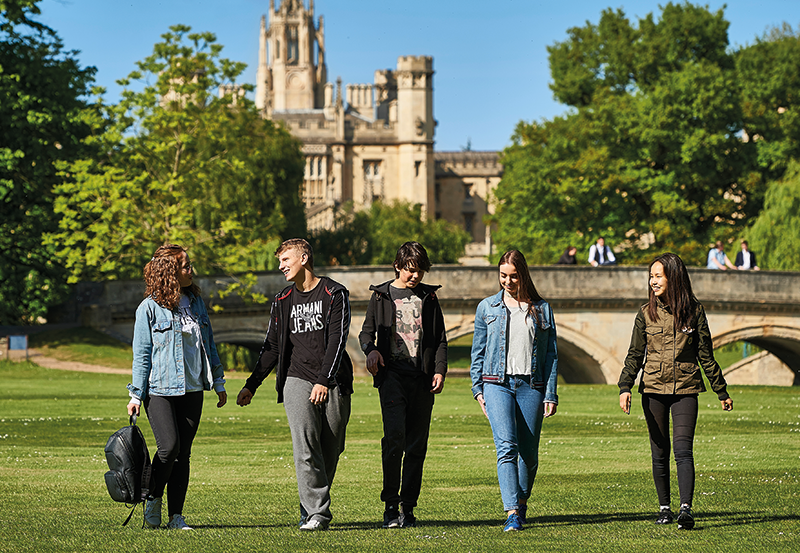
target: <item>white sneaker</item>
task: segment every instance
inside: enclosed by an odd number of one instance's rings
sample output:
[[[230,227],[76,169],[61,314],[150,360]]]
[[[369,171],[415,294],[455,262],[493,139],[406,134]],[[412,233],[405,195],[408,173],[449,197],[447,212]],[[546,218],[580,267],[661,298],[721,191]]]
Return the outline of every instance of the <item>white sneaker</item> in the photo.
[[[307,521],[298,528],[302,531],[320,531],[328,529],[328,524],[323,523],[316,519],[307,520]]]
[[[170,522],[165,526],[170,529],[193,530],[193,528],[189,526],[186,522],[184,518],[181,514],[176,514]]]
[[[158,528],[161,524],[162,498],[158,497],[159,498],[147,498],[146,503],[144,516],[145,524],[151,528]]]

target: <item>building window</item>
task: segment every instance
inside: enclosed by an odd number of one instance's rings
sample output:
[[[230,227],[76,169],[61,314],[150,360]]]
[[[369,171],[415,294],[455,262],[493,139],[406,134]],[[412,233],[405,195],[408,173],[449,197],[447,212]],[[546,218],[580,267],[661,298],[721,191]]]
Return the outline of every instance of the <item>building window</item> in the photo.
[[[290,27],[287,31],[287,63],[292,64],[297,64],[299,60],[298,49],[298,32],[296,27]]]
[[[418,177],[419,177],[420,169],[422,161],[415,161],[415,176]]]
[[[464,230],[472,237],[473,231],[475,213],[464,213]]]
[[[473,187],[473,183],[464,183],[464,199],[470,201],[468,200],[472,200],[473,196],[473,192],[472,191]]]
[[[365,160],[363,163],[363,176],[364,182],[363,203],[368,206],[383,197],[383,192],[382,161],[378,160]]]

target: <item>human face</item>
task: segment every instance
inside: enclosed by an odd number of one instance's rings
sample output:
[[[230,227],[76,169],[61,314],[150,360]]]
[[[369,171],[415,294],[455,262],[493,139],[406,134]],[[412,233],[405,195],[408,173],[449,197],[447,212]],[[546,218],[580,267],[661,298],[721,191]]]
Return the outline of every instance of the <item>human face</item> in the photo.
[[[298,276],[304,269],[304,265],[307,260],[306,255],[301,253],[297,248],[290,247],[279,254],[279,270],[284,274],[287,281],[295,281]]]
[[[748,246],[745,242],[741,243],[741,248],[743,251],[747,251],[748,250]]]
[[[599,238],[597,241],[597,246],[600,247],[604,247],[605,243],[604,238]]]
[[[181,254],[177,256],[178,266],[178,279],[180,287],[183,288],[190,287],[193,282],[193,267],[186,252],[181,252]]]
[[[499,278],[501,287],[513,297],[516,298],[519,292],[519,288],[520,278],[514,265],[506,263],[499,266]]]
[[[661,297],[666,292],[668,283],[667,279],[664,273],[663,265],[659,262],[654,262],[650,269],[650,274],[649,283],[656,297]]]
[[[422,281],[425,271],[415,267],[409,266],[398,270],[398,276],[393,284],[397,288],[414,288]]]

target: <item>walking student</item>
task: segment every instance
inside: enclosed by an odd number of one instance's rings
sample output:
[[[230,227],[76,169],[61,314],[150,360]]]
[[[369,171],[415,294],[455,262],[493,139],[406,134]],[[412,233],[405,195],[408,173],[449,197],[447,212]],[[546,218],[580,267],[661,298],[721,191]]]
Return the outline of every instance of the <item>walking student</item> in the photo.
[[[712,341],[705,311],[693,293],[688,273],[680,257],[671,253],[666,253],[654,259],[649,268],[649,302],[641,307],[635,319],[631,342],[618,385],[620,390],[619,403],[625,413],[630,415],[631,391],[639,371],[643,371],[639,389],[650,439],[653,475],[660,507],[655,524],[670,524],[675,519],[671,507],[669,466],[670,454],[670,414],[673,426],[672,444],[677,470],[680,504],[677,522],[679,529],[692,529],[695,523],[692,506],[695,483],[695,470],[693,456],[693,442],[698,414],[698,394],[706,390],[698,362],[726,412],[732,410],[733,403],[726,390],[726,383],[721,370],[714,358]]]
[[[145,523],[154,529],[162,524],[162,499],[166,487],[168,514],[167,528],[192,530],[182,515],[189,482],[191,449],[202,412],[204,390],[214,389],[218,397],[217,407],[223,407],[227,401],[223,368],[218,356],[208,315],[198,287],[193,281],[193,267],[185,250],[181,246],[168,244],[158,248],[144,269],[145,297],[136,310],[133,343],[132,383],[128,385],[130,399],[127,409],[129,415],[139,414],[143,402],[157,445],[157,450],[152,461],[150,495],[146,500]]]
[[[533,283],[523,254],[515,249],[503,254],[498,265],[500,292],[481,301],[476,311],[470,370],[473,396],[490,422],[497,454],[497,470],[503,506],[507,516],[503,531],[519,531],[527,521],[528,502],[538,468],[538,451],[543,417],[555,416],[557,408],[557,344],[555,323],[550,305],[541,298]]]
[[[291,284],[276,295],[272,304],[266,337],[254,369],[237,398],[237,405],[249,405],[255,392],[273,368],[277,367],[276,384],[278,403],[284,403],[291,434],[301,514],[299,529],[305,531],[327,530],[332,518],[330,491],[340,455],[344,449],[346,427],[350,417],[353,374],[351,361],[345,350],[351,315],[347,288],[329,278],[317,276],[314,271],[312,248],[304,238],[284,241],[275,253],[280,262],[279,269]]]
[[[381,441],[383,480],[381,500],[385,505],[383,528],[408,528],[416,525],[414,512],[420,493],[434,398],[442,391],[447,370],[447,343],[443,314],[435,292],[441,287],[422,284],[423,275],[430,270],[431,265],[425,248],[417,242],[406,242],[398,249],[394,263],[395,279],[370,287],[372,293],[359,340],[366,357],[367,370],[373,375],[374,386],[379,390],[384,436]]]

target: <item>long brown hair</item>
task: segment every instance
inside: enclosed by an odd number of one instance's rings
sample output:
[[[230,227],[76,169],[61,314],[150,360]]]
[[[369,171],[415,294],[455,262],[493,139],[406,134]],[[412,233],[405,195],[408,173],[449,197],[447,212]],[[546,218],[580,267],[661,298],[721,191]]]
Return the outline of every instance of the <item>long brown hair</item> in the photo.
[[[529,316],[533,317],[537,324],[539,323],[538,316],[533,304],[543,299],[536,289],[531,277],[525,257],[519,250],[509,250],[502,255],[498,264],[498,270],[501,265],[508,264],[513,265],[520,279],[518,300],[529,304],[527,312]]]
[[[177,309],[182,291],[178,278],[178,273],[181,269],[178,262],[178,258],[185,250],[182,246],[173,244],[164,244],[158,248],[144,268],[144,278],[146,285],[145,297],[152,297],[154,301],[164,308],[172,310]],[[194,283],[184,291],[196,296],[200,295],[200,288]]]
[[[653,321],[659,321],[657,309],[658,300],[649,284],[650,279],[649,275],[653,265],[657,262],[661,263],[667,283],[666,293],[662,295],[662,303],[668,307],[673,316],[675,329],[681,330],[691,328],[698,303],[699,303],[693,292],[687,269],[679,256],[672,253],[664,253],[653,260],[649,266],[648,275],[649,303],[647,308],[648,314]]]

